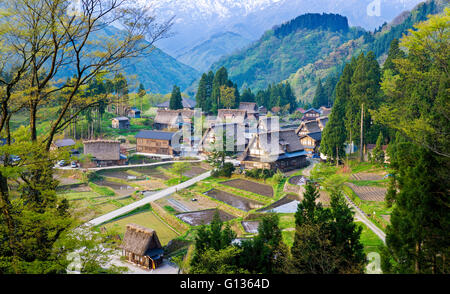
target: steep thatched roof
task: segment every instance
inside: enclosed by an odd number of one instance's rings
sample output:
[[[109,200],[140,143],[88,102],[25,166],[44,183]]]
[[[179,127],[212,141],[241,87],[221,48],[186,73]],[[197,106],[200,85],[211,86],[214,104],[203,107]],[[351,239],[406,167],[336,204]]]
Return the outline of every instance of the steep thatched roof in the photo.
[[[258,112],[258,108],[256,103],[252,102],[240,102],[239,107],[240,110],[246,110],[248,114],[253,114]]]
[[[155,249],[161,249],[162,247],[156,233],[153,229],[146,228],[135,224],[128,224],[126,227],[126,231],[124,237],[123,242],[121,247],[124,249],[137,255],[144,256],[149,251]]]
[[[156,116],[154,120],[155,123],[171,125],[174,125],[178,123],[180,118],[180,111],[178,110],[168,110],[158,109],[157,112]]]
[[[247,118],[247,112],[246,110],[234,109],[219,109],[218,112],[217,120],[221,122],[234,123],[243,124]]]
[[[317,121],[318,120],[312,120],[310,121],[303,121],[297,130],[297,134],[302,133],[306,134],[311,133],[321,132],[321,129]]]

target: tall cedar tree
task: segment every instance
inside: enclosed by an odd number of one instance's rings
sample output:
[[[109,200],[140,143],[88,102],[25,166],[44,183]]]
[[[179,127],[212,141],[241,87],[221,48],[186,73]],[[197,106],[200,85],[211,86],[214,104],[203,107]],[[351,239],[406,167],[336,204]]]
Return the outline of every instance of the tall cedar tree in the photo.
[[[172,110],[176,110],[183,109],[182,98],[180,88],[175,85],[174,84],[173,90],[171,94],[169,108]]]
[[[263,218],[258,228],[258,235],[253,239],[242,242],[240,246],[243,250],[240,256],[240,267],[244,268],[251,273],[272,274],[285,273],[289,271],[289,251],[282,239],[282,233],[279,224],[279,216],[276,214],[271,214]]]
[[[322,84],[322,82],[320,78],[317,86],[315,94],[313,101],[313,107],[317,109],[321,107],[322,106],[328,106],[328,98],[326,90]]]
[[[320,147],[320,152],[330,157],[335,161],[338,166],[340,158],[341,160],[345,155],[344,144],[346,140],[346,131],[344,122],[345,110],[345,106],[346,106],[344,98],[339,97],[336,100],[329,117],[329,121],[326,125],[324,130]]]
[[[391,43],[388,54],[388,56],[383,66],[383,71],[385,71],[389,70],[394,74],[398,74],[398,70],[396,69],[395,60],[397,60],[405,58],[405,54],[399,47],[399,41],[398,39],[394,39]]]
[[[218,110],[222,108],[221,98],[220,87],[228,85],[228,73],[225,67],[221,67],[216,73],[214,77],[212,90],[211,99],[211,112],[216,114]]]
[[[386,273],[421,273],[448,274],[450,270],[450,241],[448,234],[450,227],[450,204],[448,194],[450,188],[449,181],[442,178],[443,174],[448,174],[445,159],[421,147],[409,142],[398,142],[394,152],[390,154],[391,166],[395,171],[395,176],[391,184],[391,200],[395,203],[391,218],[391,223],[386,230],[386,248],[382,257],[382,270]]]
[[[291,248],[292,260],[292,272],[297,273],[322,274],[339,273],[361,273],[364,271],[365,257],[360,239],[361,229],[353,221],[353,213],[347,205],[340,192],[334,191],[332,194],[331,208],[325,208],[317,201],[319,194],[315,187],[310,182],[306,187],[304,198],[298,206],[298,209],[295,215],[296,223],[296,230],[293,247]]]

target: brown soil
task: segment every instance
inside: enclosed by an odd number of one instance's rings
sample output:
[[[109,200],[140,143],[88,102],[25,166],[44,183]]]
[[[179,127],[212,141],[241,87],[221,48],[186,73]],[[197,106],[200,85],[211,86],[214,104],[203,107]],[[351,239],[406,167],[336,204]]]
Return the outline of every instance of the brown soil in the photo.
[[[369,186],[357,186],[351,183],[348,183],[349,187],[356,193],[361,200],[381,202],[385,200],[385,197],[387,190],[386,188],[377,187]]]
[[[271,186],[250,181],[241,179],[236,179],[229,181],[221,182],[221,184],[240,189],[246,191],[261,195],[268,197],[273,197],[274,192],[272,187]]]
[[[371,173],[355,173],[357,174],[352,174],[351,177],[352,180],[363,181],[376,181],[381,180],[383,179],[383,175]]]
[[[205,193],[205,194],[209,196],[241,210],[247,211],[247,212],[254,209],[260,208],[264,205],[262,203],[242,197],[238,196],[223,191],[215,190],[217,189],[213,189],[209,191]]]
[[[210,224],[213,219],[216,209],[209,209],[207,210],[199,211],[177,214],[176,216],[183,221],[193,226],[196,226],[204,224],[206,225]],[[218,210],[219,214],[221,220],[225,222],[235,218],[236,217],[232,215],[225,212],[221,210]]]

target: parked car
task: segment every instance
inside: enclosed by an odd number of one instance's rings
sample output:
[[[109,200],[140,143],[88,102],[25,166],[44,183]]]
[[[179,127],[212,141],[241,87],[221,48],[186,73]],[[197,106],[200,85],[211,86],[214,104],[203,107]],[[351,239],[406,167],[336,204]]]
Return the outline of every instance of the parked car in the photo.
[[[71,163],[71,167],[73,168],[77,168],[78,166],[77,162],[73,161]]]
[[[67,165],[67,162],[64,160],[62,160],[58,162],[58,165],[61,167],[63,167]]]

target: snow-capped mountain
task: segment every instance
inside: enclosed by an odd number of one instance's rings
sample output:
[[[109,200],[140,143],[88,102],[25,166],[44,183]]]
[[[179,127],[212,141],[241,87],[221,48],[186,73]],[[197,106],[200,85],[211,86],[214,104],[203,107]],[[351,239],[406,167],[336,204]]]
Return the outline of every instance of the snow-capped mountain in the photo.
[[[401,12],[412,8],[422,0],[138,0],[152,9],[158,18],[166,19],[175,16],[175,24],[172,31],[175,35],[168,39],[161,41],[158,45],[164,50],[175,57],[182,55],[197,45],[206,41],[213,35],[229,31],[239,34],[248,40],[257,40],[263,32],[272,27],[308,12],[323,13],[338,13],[348,17],[350,25],[363,27],[367,29],[373,29],[391,20]],[[373,9],[369,14],[367,8],[370,4]]]

